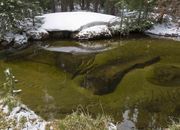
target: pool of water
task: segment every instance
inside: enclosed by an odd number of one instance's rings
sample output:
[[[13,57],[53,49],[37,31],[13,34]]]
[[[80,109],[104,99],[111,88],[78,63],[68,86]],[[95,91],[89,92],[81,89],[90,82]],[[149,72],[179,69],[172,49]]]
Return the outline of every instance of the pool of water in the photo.
[[[128,118],[133,121],[134,121],[138,129],[155,128],[164,127],[172,119],[177,120],[180,116],[180,83],[178,82],[180,73],[179,69],[180,65],[180,42],[171,40],[148,38],[132,38],[128,39],[123,39],[107,40],[87,42],[61,41],[46,41],[43,43],[33,45],[24,50],[13,53],[1,52],[0,55],[0,82],[3,83],[5,78],[3,72],[6,68],[10,68],[18,80],[15,88],[22,89],[22,92],[18,94],[24,104],[25,104],[45,119],[49,120],[57,118],[62,118],[69,114],[78,107],[82,107],[94,116],[104,113],[112,116],[117,121],[122,121],[123,119],[124,112],[128,111]],[[155,72],[159,71],[158,66],[171,66],[169,67],[161,67],[166,69],[159,72],[157,77]],[[178,71],[170,71],[175,66]],[[156,82],[149,80],[150,78],[157,81]],[[169,79],[168,75],[173,75]]]

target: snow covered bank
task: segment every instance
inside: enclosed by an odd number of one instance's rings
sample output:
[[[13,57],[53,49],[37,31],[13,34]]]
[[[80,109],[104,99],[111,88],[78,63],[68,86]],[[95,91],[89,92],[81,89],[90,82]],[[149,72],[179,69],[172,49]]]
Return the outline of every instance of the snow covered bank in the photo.
[[[146,31],[146,33],[160,36],[171,37],[180,37],[180,25],[177,23],[170,22],[170,23],[155,24],[152,28]]]
[[[28,38],[26,34],[27,33],[19,34],[12,33],[9,33],[5,34],[1,42],[1,45],[6,46],[7,46],[11,44],[13,44],[11,46],[14,48],[18,48],[24,46],[26,46],[24,45],[28,42]]]
[[[72,34],[71,38],[78,39],[92,39],[102,37],[111,37],[112,35],[112,30],[114,33],[115,29],[111,30],[112,23],[116,22],[114,21],[120,18],[117,17],[112,15],[100,14],[101,13],[88,12],[62,12],[60,13],[56,13],[46,14],[42,16],[39,16],[39,18],[43,19],[43,23],[41,27],[43,29],[49,32],[49,33],[54,32],[72,32],[73,36]]]
[[[51,32],[52,31],[73,31],[71,32],[77,31],[81,31],[81,28],[86,25],[91,23],[100,22],[107,23],[111,21],[111,20],[115,18],[115,16],[102,14],[98,13],[88,12],[61,12],[59,13],[54,13],[46,14],[42,16],[40,16],[44,18],[44,25],[43,23],[42,28],[46,30]],[[95,23],[94,27],[96,25]]]
[[[0,112],[2,112],[4,114],[3,119],[3,123],[6,123],[7,126],[0,126],[1,128],[0,129],[5,129],[12,130],[16,129],[27,130],[45,130],[45,128],[46,124],[48,123],[34,113],[33,111],[27,108],[28,107],[24,105],[17,101],[15,101],[17,100],[13,97],[10,96],[0,100]],[[14,105],[13,108],[9,108],[12,107],[12,104]],[[13,110],[10,110],[11,109]]]
[[[25,19],[24,21],[20,21],[19,29],[22,30],[22,34],[19,34],[12,32],[5,34],[1,42],[2,45],[6,46],[10,45],[11,47],[18,48],[27,45],[28,40],[41,40],[49,38],[55,38],[59,39],[63,38],[74,39],[87,39],[85,40],[92,39],[107,38],[112,37],[112,35],[118,31],[119,31],[119,26],[117,26],[120,22],[120,18],[112,15],[109,15],[91,12],[80,11],[78,12],[64,12],[45,14],[44,15],[35,17],[35,27],[32,19]]]

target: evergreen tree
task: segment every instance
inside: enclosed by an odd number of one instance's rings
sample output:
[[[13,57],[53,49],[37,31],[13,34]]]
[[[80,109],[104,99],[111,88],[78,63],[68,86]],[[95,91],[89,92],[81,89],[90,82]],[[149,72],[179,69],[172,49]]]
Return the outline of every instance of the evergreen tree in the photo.
[[[30,18],[34,19],[34,16],[38,14],[41,10],[38,5],[38,2],[34,0],[35,1],[30,2],[27,0],[0,0],[0,30],[1,36],[4,33],[11,31],[18,31],[18,27],[21,20],[24,20],[24,18]]]

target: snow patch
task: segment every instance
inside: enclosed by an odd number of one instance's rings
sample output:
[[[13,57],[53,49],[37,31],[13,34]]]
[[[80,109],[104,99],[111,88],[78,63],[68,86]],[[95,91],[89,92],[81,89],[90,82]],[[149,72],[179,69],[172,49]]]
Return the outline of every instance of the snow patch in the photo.
[[[11,120],[14,120],[15,122],[14,126],[12,128],[8,128],[9,130],[19,128],[22,124],[21,125],[21,120],[24,119],[25,121],[21,129],[24,130],[45,130],[45,128],[47,124],[47,122],[42,119],[42,118],[38,116],[31,110],[27,108],[28,107],[24,105],[19,103],[19,101],[16,105],[12,110],[13,111],[9,111],[9,107],[8,106],[3,104],[3,100],[0,100],[0,110],[6,115],[5,118],[5,119],[7,122]]]
[[[6,34],[5,34],[3,38],[3,42],[1,44],[5,46],[10,45],[8,44],[13,43],[13,45],[12,45],[14,48],[21,47],[21,46],[26,44],[28,42],[28,38],[26,34],[24,33],[22,34],[8,33]]]
[[[22,34],[18,34],[14,35],[14,42],[19,45],[23,45],[23,44],[27,43],[28,39],[26,35],[27,34],[20,35]]]
[[[3,38],[3,40],[7,42],[8,43],[12,42],[14,38],[14,33],[6,33]]]
[[[44,29],[41,28],[37,29],[33,29],[26,32],[29,38],[34,40],[38,40],[45,39],[49,36],[49,33]]]
[[[96,26],[90,27],[81,31],[73,37],[79,39],[92,39],[98,37],[102,37],[100,36],[105,37],[111,37],[112,36],[111,32],[107,26],[105,25],[100,25]]]
[[[176,23],[170,22],[172,23],[167,23],[157,24],[155,25],[150,29],[145,32],[148,33],[161,36],[172,37],[180,37],[180,26]]]

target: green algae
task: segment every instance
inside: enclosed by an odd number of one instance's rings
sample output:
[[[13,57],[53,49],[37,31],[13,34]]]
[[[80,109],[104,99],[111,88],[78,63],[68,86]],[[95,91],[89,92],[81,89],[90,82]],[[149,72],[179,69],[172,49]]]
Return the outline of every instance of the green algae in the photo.
[[[159,64],[157,65],[150,70],[147,74],[147,79],[151,82],[155,84],[162,85],[162,86],[166,86],[173,87],[173,86],[177,87],[179,86],[180,88],[180,67],[176,65],[167,64],[163,65],[165,64]]]
[[[139,109],[138,127],[141,128],[147,127],[149,122],[151,122],[152,117],[156,118],[158,123],[155,125],[166,125],[166,122],[170,116],[178,117],[180,114],[179,110],[180,108],[180,89],[179,84],[172,88],[170,83],[167,88],[162,86],[165,84],[155,84],[147,80],[147,76],[152,69],[157,65],[157,63],[147,67],[134,69],[127,73],[117,85],[115,90],[108,94],[99,96],[94,94],[88,89],[82,87],[82,82],[88,74],[89,75],[100,77],[110,77],[117,72],[126,68],[139,61],[153,57],[159,56],[161,59],[158,64],[163,64],[180,65],[180,46],[179,42],[168,40],[145,38],[134,39],[119,41],[110,41],[113,42],[119,42],[120,44],[116,46],[117,48],[104,52],[96,54],[92,54],[85,56],[50,52],[32,47],[7,57],[3,60],[0,61],[0,82],[2,83],[4,78],[3,74],[3,70],[8,67],[12,69],[16,77],[19,81],[16,86],[23,90],[19,95],[24,103],[42,117],[46,119],[61,118],[70,113],[80,105],[87,109],[91,114],[96,115],[103,112],[113,116],[118,121],[122,121],[122,113],[127,109],[132,109],[136,108]],[[49,44],[60,46],[61,42],[51,43],[49,40]],[[86,69],[92,66],[91,70],[86,71]],[[99,41],[105,45],[106,41]],[[72,78],[75,73],[77,74],[72,80]],[[64,63],[66,67],[60,65]],[[105,69],[107,73],[103,73]],[[68,44],[72,46],[72,43]],[[93,60],[90,63],[89,60]]]

